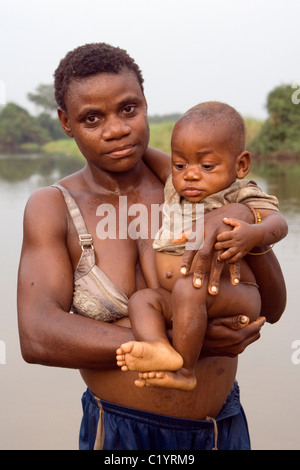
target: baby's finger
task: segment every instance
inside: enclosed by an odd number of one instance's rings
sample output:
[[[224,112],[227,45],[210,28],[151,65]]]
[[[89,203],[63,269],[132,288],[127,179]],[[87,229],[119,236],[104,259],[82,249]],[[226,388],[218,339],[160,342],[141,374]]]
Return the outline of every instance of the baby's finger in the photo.
[[[233,227],[235,227],[239,225],[240,225],[240,221],[238,219],[232,218],[224,218],[223,221],[224,223]]]
[[[238,254],[238,250],[234,247],[230,247],[229,249],[225,250],[219,255],[219,259],[222,261],[229,261],[234,262],[234,257]]]
[[[215,250],[218,251],[222,251],[227,249],[231,247],[232,247],[233,243],[232,239],[224,241],[217,241],[214,246]]]
[[[233,238],[232,231],[226,231],[224,232],[223,232],[217,235],[217,242],[223,242],[229,240],[231,240]]]

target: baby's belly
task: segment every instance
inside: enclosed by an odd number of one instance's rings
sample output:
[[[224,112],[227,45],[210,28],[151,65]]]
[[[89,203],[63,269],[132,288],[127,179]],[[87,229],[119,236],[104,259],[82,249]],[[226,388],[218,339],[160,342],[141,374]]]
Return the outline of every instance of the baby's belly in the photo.
[[[201,359],[198,363],[196,372],[197,380],[197,385],[194,391],[183,391],[159,388],[138,388],[134,385],[134,381],[137,377],[137,373],[133,372],[123,372],[116,369],[104,371],[81,370],[81,374],[86,384],[96,396],[106,401],[134,408],[169,416],[191,419],[204,419],[208,415],[213,417],[218,414],[231,390],[234,382],[236,372],[237,362],[236,358],[215,357]]]
[[[155,257],[156,269],[160,285],[160,286],[169,291],[172,291],[173,287],[175,283],[178,278],[182,277],[182,273],[181,275],[180,271],[182,259],[182,256],[175,256],[171,255],[161,252],[156,252]]]

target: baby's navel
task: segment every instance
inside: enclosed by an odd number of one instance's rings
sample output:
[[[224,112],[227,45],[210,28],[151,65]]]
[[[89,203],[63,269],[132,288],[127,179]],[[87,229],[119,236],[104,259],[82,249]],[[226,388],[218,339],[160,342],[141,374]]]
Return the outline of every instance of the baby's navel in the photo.
[[[165,277],[167,278],[171,278],[173,274],[172,271],[168,271],[165,273]]]

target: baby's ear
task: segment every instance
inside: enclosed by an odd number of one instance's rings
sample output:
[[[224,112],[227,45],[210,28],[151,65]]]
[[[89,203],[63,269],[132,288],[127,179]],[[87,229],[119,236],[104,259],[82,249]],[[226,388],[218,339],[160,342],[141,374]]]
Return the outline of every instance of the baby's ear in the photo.
[[[241,179],[242,179],[249,173],[251,166],[251,159],[250,154],[248,151],[244,151],[237,157],[236,164],[236,178]]]

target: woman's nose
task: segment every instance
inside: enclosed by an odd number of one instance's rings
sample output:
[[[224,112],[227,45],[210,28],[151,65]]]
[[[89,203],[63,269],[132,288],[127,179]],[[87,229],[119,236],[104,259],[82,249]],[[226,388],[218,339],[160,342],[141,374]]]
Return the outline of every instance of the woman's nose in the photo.
[[[102,130],[102,136],[104,140],[118,140],[127,135],[131,133],[131,128],[128,123],[123,120],[123,119],[116,117],[112,117],[108,119],[107,119]]]

